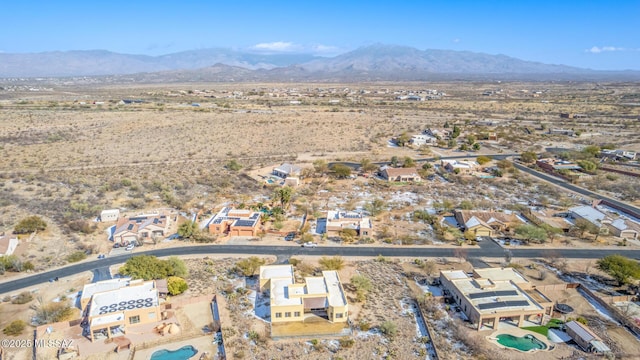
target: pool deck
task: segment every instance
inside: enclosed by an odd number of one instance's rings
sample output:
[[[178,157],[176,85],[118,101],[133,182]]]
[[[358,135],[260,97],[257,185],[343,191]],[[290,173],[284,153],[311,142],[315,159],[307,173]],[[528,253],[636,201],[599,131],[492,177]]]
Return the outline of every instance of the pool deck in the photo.
[[[208,352],[212,358],[217,354],[217,345],[212,345],[213,335],[204,335],[201,336],[178,342],[163,344],[153,348],[136,351],[134,358],[136,360],[145,360],[150,359],[151,355],[155,352],[162,349],[173,351],[177,350],[185,346],[190,345],[194,347],[198,352],[190,359],[199,359],[204,352]]]
[[[524,330],[520,328],[513,326],[508,326],[502,325],[500,329],[497,330],[490,335],[486,337],[488,341],[503,349],[508,349],[518,351],[524,353],[533,353],[539,351],[551,351],[555,348],[555,344],[551,343],[547,338],[540,334],[530,331]],[[518,337],[522,337],[526,335],[531,335],[540,341],[546,344],[547,349],[543,350],[535,349],[528,351],[523,351],[513,348],[505,346],[497,342],[496,337],[501,334],[507,334]]]

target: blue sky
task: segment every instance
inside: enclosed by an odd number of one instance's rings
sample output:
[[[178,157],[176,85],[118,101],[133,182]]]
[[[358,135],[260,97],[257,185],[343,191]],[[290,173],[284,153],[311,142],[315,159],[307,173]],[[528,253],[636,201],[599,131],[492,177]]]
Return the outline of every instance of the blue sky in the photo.
[[[640,0],[592,1],[553,0],[467,1],[428,0],[418,1],[304,1],[194,1],[188,0],[167,2],[142,0],[84,1],[23,1],[3,1],[0,12],[0,51],[9,53],[101,49],[124,53],[158,55],[187,50],[216,47],[222,47],[267,52],[300,52],[331,56],[363,46],[378,43],[405,45],[423,49],[447,49],[502,54],[526,60],[607,70],[640,69]]]

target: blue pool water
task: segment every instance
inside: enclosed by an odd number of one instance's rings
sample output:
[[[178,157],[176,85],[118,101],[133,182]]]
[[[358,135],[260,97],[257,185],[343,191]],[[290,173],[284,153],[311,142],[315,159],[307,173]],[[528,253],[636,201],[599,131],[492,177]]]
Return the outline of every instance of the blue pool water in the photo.
[[[174,351],[170,351],[165,349],[159,350],[155,352],[151,355],[151,360],[185,360],[189,359],[199,352],[193,346],[189,345]]]

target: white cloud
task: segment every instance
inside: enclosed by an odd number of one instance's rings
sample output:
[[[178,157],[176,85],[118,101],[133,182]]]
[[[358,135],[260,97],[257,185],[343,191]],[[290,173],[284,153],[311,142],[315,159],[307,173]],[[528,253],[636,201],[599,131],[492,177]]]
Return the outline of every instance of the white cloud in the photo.
[[[594,46],[592,48],[585,50],[588,52],[596,54],[598,53],[607,52],[622,51],[626,51],[627,49],[620,47],[606,46],[602,47]]]
[[[262,43],[257,44],[252,47],[255,50],[273,52],[293,52],[302,50],[301,46],[298,45],[291,42],[277,41],[278,42]]]
[[[459,43],[461,40],[458,38],[456,38],[451,41],[454,43]]]

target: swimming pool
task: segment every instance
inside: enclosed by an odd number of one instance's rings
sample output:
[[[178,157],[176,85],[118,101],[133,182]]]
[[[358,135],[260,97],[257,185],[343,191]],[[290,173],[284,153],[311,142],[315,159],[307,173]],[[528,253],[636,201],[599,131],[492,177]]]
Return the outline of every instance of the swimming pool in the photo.
[[[189,359],[199,352],[191,345],[188,345],[174,351],[170,351],[165,349],[159,350],[155,352],[151,355],[151,360],[185,360]]]
[[[547,350],[547,345],[532,335],[528,334],[522,337],[519,337],[508,334],[500,334],[496,336],[497,342],[502,345],[506,347],[514,348],[521,351],[525,352],[535,350]]]

